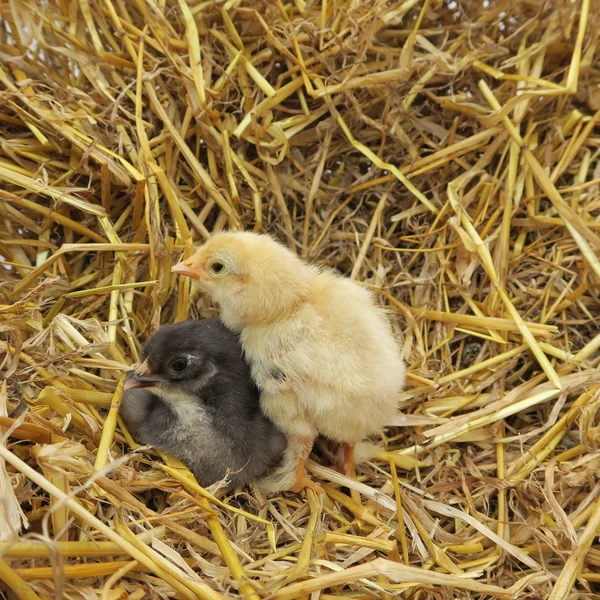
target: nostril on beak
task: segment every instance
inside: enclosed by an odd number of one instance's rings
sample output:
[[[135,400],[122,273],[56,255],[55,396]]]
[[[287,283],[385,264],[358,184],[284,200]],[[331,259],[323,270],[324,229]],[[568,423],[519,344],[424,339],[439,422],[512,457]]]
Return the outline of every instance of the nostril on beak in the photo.
[[[171,272],[186,276],[195,279],[199,279],[200,275],[194,267],[192,259],[188,259],[175,265],[171,268]]]

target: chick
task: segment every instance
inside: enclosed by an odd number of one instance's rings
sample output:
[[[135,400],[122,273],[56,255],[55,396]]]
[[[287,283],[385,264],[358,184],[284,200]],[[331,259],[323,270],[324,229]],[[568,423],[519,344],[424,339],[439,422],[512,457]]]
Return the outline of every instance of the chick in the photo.
[[[267,487],[267,492],[290,488],[296,492],[306,487],[319,488],[305,473],[304,462],[318,433],[344,445],[341,469],[350,475],[354,470],[354,444],[379,432],[395,416],[405,379],[405,366],[385,311],[376,306],[370,292],[348,279],[305,262],[269,236],[243,232],[216,234],[190,258],[173,267],[174,272],[197,279],[201,289],[220,305],[222,321],[233,331],[238,332],[254,378],[260,389],[262,409],[288,437],[288,446],[283,464]]]
[[[201,321],[188,321],[161,327],[143,346],[141,367],[130,373],[125,383],[120,413],[132,436],[142,443],[152,445],[183,461],[192,471],[201,485],[208,486],[225,477],[230,471],[230,487],[241,487],[263,475],[282,459],[287,439],[260,410],[259,393],[253,381],[237,336],[226,328],[217,318]]]

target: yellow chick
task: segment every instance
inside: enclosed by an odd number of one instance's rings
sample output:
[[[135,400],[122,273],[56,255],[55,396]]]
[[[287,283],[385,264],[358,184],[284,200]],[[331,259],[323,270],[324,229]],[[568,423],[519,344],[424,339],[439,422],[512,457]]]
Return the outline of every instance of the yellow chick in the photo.
[[[270,492],[288,489],[299,491],[307,486],[321,492],[321,488],[306,475],[304,464],[318,433],[344,445],[341,469],[348,474],[354,473],[354,443],[380,432],[397,412],[399,397],[405,381],[405,366],[385,311],[376,305],[370,292],[348,279],[304,261],[271,237],[247,232],[227,232],[217,234],[188,259],[174,266],[172,271],[196,279],[201,289],[220,305],[222,321],[232,330],[238,332],[254,378],[261,392],[261,406],[264,412],[288,437],[288,447],[281,467],[265,488]]]

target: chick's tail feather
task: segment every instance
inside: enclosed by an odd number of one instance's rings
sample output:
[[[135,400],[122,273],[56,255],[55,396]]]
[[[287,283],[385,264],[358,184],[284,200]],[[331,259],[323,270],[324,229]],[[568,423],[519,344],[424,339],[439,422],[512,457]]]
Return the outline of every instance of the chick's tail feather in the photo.
[[[296,471],[301,455],[296,446],[288,443],[284,455],[280,464],[268,473],[265,477],[258,481],[258,485],[263,492],[269,494],[274,494],[282,491],[289,490],[293,487],[296,481]]]
[[[368,461],[373,459],[378,453],[383,451],[384,449],[383,445],[374,443],[369,441],[362,441],[357,443],[355,447],[355,452],[354,459],[357,465]]]

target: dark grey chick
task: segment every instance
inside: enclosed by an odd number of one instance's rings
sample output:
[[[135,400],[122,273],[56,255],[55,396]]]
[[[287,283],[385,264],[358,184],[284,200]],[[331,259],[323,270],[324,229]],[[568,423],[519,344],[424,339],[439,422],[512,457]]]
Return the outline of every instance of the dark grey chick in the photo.
[[[221,479],[230,471],[230,487],[246,485],[263,475],[280,461],[286,445],[286,438],[260,410],[258,390],[253,382],[237,336],[231,332],[216,318],[202,321],[187,321],[162,327],[148,339],[142,350],[142,365],[130,374],[125,383],[120,413],[132,436],[140,443],[152,445],[181,460],[190,468],[201,485],[207,486]]]

